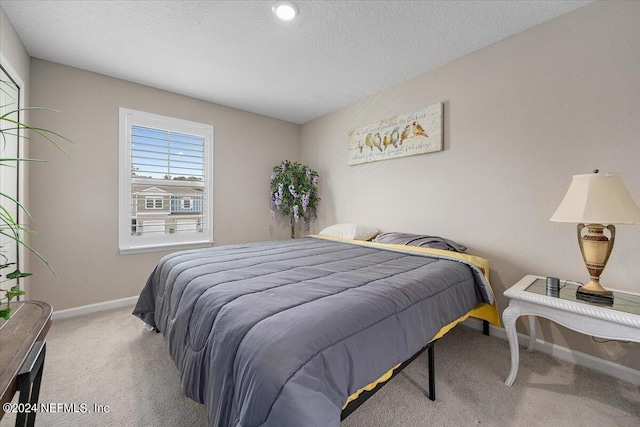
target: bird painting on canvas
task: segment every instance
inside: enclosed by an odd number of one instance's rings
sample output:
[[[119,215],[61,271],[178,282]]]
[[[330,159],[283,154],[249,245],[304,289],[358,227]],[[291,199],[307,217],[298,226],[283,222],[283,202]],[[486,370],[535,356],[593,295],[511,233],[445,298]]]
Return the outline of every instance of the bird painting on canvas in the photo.
[[[411,132],[412,126],[413,125],[407,125],[403,131],[401,135],[400,145],[402,145],[405,140],[409,138]]]
[[[373,150],[373,137],[371,133],[370,133],[366,135],[365,140],[365,144],[366,146],[371,148],[372,152]]]
[[[428,137],[427,133],[424,130],[420,124],[416,121],[415,120],[412,124],[413,128],[413,134],[416,136],[421,135],[427,137]]]
[[[443,124],[443,103],[437,103],[414,111],[387,118],[349,131],[348,145],[349,149],[348,165],[351,165],[429,153],[443,150],[442,128]]]
[[[390,134],[385,134],[383,138],[383,143],[384,149],[385,151],[390,144],[391,146],[391,141],[389,135]]]
[[[398,141],[400,137],[399,134],[399,128],[397,127],[393,129],[393,130],[390,137],[390,142],[396,149],[398,146]]]
[[[382,152],[383,150],[381,146],[381,138],[379,133],[376,133],[373,140],[373,145],[377,148]]]

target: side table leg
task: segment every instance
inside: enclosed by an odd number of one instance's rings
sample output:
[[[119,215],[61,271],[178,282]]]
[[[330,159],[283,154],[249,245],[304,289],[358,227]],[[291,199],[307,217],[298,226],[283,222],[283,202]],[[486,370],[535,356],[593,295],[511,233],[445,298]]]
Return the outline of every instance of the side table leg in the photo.
[[[513,383],[517,374],[519,363],[519,349],[518,338],[516,328],[516,320],[520,315],[519,311],[511,303],[504,311],[502,317],[509,343],[511,356],[511,369],[505,382],[506,386],[511,386]]]
[[[46,355],[46,343],[43,343],[43,346],[41,354],[42,360],[32,385],[30,400],[30,404],[33,406],[37,406],[38,402],[44,366],[44,362]],[[34,427],[37,411],[35,411],[28,414],[26,427]]]
[[[526,351],[531,352],[535,349],[534,348],[536,341],[536,331],[535,316],[531,315],[529,315],[529,325],[530,327],[529,344]]]
[[[46,351],[46,341],[38,341],[33,346],[19,371],[17,378],[17,385],[19,392],[19,402],[24,405],[36,406],[38,402],[39,394]],[[16,427],[34,427],[37,411],[19,412],[16,418]]]

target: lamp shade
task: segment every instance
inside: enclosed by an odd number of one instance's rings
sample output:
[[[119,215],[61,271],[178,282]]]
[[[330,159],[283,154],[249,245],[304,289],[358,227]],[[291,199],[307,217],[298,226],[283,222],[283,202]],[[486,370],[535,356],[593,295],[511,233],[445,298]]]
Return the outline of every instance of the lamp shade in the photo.
[[[590,174],[574,175],[568,191],[552,217],[550,221],[592,224],[631,224],[640,222],[640,210],[626,188],[620,175],[614,174],[602,174],[594,173]]]

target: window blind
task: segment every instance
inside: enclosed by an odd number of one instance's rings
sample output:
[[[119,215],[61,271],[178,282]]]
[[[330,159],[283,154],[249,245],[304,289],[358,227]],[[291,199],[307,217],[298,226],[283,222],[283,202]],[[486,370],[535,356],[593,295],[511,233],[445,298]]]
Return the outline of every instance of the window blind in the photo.
[[[132,145],[131,152],[132,177],[157,179],[162,180],[176,180],[196,182],[202,182],[204,178],[204,137],[134,125],[131,128],[131,141]]]

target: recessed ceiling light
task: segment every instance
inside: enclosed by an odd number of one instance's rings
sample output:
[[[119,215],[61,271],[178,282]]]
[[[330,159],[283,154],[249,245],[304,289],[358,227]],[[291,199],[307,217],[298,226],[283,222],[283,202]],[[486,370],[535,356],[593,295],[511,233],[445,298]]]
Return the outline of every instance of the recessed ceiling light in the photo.
[[[272,6],[272,10],[277,17],[282,20],[288,21],[292,20],[299,14],[299,10],[298,6],[294,3],[290,1],[283,0],[279,0],[274,2]]]

